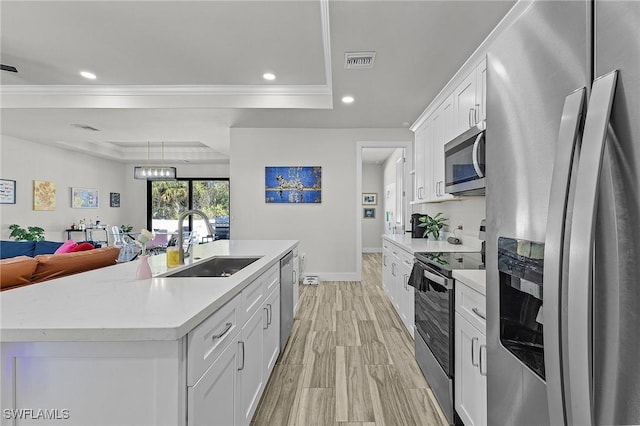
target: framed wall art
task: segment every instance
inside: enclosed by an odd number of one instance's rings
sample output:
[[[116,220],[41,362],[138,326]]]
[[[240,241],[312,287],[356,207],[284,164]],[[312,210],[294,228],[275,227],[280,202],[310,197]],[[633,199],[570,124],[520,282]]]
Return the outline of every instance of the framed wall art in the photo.
[[[375,208],[371,208],[367,207],[363,209],[363,218],[366,219],[375,219]]]
[[[275,167],[265,167],[265,203],[321,203],[322,177],[322,168],[317,166]]]
[[[56,207],[56,188],[55,183],[48,181],[43,181],[33,180],[33,210],[38,211],[55,211]]]
[[[120,193],[111,192],[110,195],[110,207],[120,207]]]
[[[96,189],[82,188],[72,187],[71,192],[72,208],[99,208],[99,191]]]
[[[14,180],[0,179],[0,204],[16,204],[16,181]]]
[[[362,204],[365,205],[377,205],[377,193],[363,193],[362,196]]]

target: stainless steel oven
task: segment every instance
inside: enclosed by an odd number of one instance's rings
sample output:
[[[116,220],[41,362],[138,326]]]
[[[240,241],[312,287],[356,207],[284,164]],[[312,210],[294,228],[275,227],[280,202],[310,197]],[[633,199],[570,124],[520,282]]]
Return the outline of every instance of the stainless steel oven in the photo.
[[[485,134],[484,123],[480,123],[454,139],[445,145],[445,192],[456,195],[481,195],[485,193]]]
[[[450,423],[454,424],[454,407],[453,403],[454,387],[454,329],[455,289],[452,274],[453,269],[484,269],[482,253],[416,253],[414,267],[408,283],[416,288],[415,295],[415,347],[416,359],[444,413]]]

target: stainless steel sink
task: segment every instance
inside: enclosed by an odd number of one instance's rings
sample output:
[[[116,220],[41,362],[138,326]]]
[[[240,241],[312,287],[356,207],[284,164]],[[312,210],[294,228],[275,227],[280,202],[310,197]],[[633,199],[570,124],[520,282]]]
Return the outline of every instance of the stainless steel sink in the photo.
[[[241,270],[261,258],[259,257],[214,257],[213,259],[198,263],[188,268],[166,275],[166,277],[228,277]]]

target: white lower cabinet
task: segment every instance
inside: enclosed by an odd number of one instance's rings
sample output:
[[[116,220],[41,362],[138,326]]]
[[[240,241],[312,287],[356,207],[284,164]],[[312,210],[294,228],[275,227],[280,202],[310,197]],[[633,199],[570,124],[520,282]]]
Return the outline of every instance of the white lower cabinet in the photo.
[[[192,425],[213,426],[226,426],[238,424],[235,410],[229,408],[238,406],[239,394],[237,379],[238,357],[239,352],[237,348],[239,343],[235,342],[227,346],[195,385],[188,388],[188,423]]]
[[[241,307],[223,307],[193,331],[189,336],[203,336],[207,339],[217,336],[223,336],[222,330],[236,330],[234,335],[232,331],[223,335],[228,343],[195,384],[187,388],[188,410],[188,425],[206,425],[249,426],[271,372],[279,355],[280,329],[280,293],[279,274],[274,270],[274,266],[245,288],[232,302],[240,301]],[[231,313],[236,311],[251,316],[238,328],[229,325],[232,321]],[[197,361],[212,358],[189,352],[189,362],[198,365]],[[204,355],[212,352],[207,345],[191,345],[190,347],[202,347]],[[202,325],[212,329],[199,330]]]
[[[466,426],[483,426],[487,424],[487,372],[486,325],[483,318],[485,299],[483,295],[457,281],[456,286],[455,343],[455,407],[456,411]]]
[[[394,244],[388,241],[383,239],[383,287],[392,304],[411,336],[414,336],[415,323],[414,312],[414,288],[408,284],[409,278],[413,265],[413,254]]]
[[[240,351],[238,362],[238,379],[240,394],[237,417],[239,421],[234,424],[244,426],[249,425],[263,389],[263,330],[262,326],[263,322],[263,316],[261,312],[256,312],[242,328],[239,341]]]
[[[279,287],[267,297],[263,306],[263,342],[264,346],[263,359],[263,383],[266,385],[269,376],[276,362],[280,352],[280,341],[279,337],[280,331],[280,293]]]

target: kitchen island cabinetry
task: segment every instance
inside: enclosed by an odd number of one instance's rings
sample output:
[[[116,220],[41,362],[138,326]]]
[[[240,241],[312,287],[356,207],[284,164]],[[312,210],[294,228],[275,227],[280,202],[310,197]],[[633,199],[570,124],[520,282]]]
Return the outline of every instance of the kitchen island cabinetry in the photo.
[[[9,418],[3,415],[2,424],[20,424],[29,419],[29,409],[60,408],[55,424],[66,425],[100,424],[105,425],[135,424],[140,425],[248,425],[260,398],[279,352],[279,300],[279,259],[295,247],[296,241],[239,242],[234,240],[210,243],[211,247],[194,247],[196,256],[203,260],[217,255],[242,257],[260,255],[259,260],[227,278],[190,277],[164,278],[164,256],[151,263],[154,278],[135,281],[136,262],[109,267],[110,271],[93,271],[2,293],[0,301],[3,305],[0,354],[2,358],[1,406],[9,411]],[[83,306],[75,307],[79,296],[89,308]],[[28,299],[38,307],[26,309]],[[47,300],[49,304],[39,304],[37,300]]]
[[[464,281],[457,277],[456,281],[455,322],[455,396],[454,400],[456,411],[466,426],[483,426],[487,424],[487,369],[486,322],[485,317],[486,307],[485,296],[470,286],[466,285]],[[476,273],[480,271],[472,271]]]

